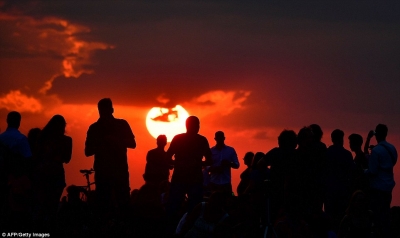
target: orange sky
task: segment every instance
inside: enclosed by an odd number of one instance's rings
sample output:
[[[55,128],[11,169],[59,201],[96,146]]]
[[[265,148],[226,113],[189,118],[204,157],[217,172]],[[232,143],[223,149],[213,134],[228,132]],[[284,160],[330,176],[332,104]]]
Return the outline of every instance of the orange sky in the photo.
[[[84,1],[80,0],[62,1],[22,1],[0,0],[0,130],[4,131],[6,114],[11,110],[21,111],[23,117],[21,131],[26,134],[31,127],[43,127],[54,114],[62,114],[67,120],[67,132],[74,140],[73,160],[66,167],[68,184],[83,184],[84,180],[77,170],[92,167],[93,158],[84,158],[83,149],[87,128],[98,118],[96,104],[100,98],[111,97],[115,105],[115,116],[128,120],[137,139],[138,149],[128,151],[132,188],[138,188],[143,182],[142,176],[147,151],[155,147],[155,141],[145,129],[146,114],[154,106],[172,107],[180,104],[192,115],[197,115],[201,121],[200,133],[206,136],[212,146],[214,131],[223,130],[226,134],[226,143],[236,148],[240,159],[248,151],[267,151],[275,146],[278,134],[284,129],[298,130],[303,126],[318,122],[324,131],[324,142],[330,146],[330,132],[337,128],[342,129],[347,136],[352,133],[359,133],[364,136],[380,122],[389,126],[389,141],[400,149],[400,70],[399,66],[400,38],[400,5],[390,1],[383,4],[372,2],[361,4],[357,0],[311,1],[305,4],[292,0],[282,2],[276,1],[251,2],[237,1],[118,1]],[[400,205],[400,184],[394,190],[393,204]],[[395,179],[399,182],[400,166],[395,165]],[[233,173],[235,186],[242,168]]]
[[[46,122],[46,117],[49,118],[56,113],[61,114],[66,118],[67,124],[67,134],[73,138],[73,153],[71,162],[65,166],[67,184],[84,185],[85,181],[83,176],[79,172],[80,169],[88,169],[93,167],[93,157],[84,157],[84,144],[87,130],[90,124],[97,120],[98,116],[96,104],[91,105],[86,104],[84,105],[62,105],[51,111],[45,113],[44,117],[40,118],[30,115],[23,115],[22,123],[20,130],[26,134],[30,128],[37,127],[43,127]],[[191,115],[200,115],[201,125],[200,134],[206,136],[211,146],[215,145],[214,137],[214,133],[219,130],[224,130],[226,137],[226,143],[236,149],[241,165],[238,170],[232,170],[233,183],[234,189],[238,185],[240,173],[245,169],[242,159],[244,155],[247,151],[251,151],[256,152],[260,151],[265,153],[277,145],[277,137],[282,129],[292,129],[297,131],[301,128],[272,128],[265,127],[257,130],[242,128],[235,129],[222,127],[214,124],[213,120],[220,115],[218,110],[212,108],[197,107],[188,103],[183,105]],[[139,188],[144,183],[142,175],[144,173],[145,159],[147,151],[156,147],[156,141],[149,133],[145,124],[146,115],[151,108],[114,105],[115,111],[115,117],[127,119],[135,135],[137,143],[137,148],[133,150],[128,150],[128,161],[129,165],[131,189]],[[396,186],[393,195],[393,205],[400,205],[400,186]],[[327,145],[331,145],[329,134],[326,133],[323,140]],[[388,140],[399,144],[399,139],[389,135]],[[5,119],[0,124],[0,129],[6,128]],[[400,173],[400,170],[398,166],[394,169],[397,177]],[[345,146],[348,150],[348,142],[346,141]],[[227,101],[225,107],[228,107],[229,101]],[[350,133],[345,131],[347,137]]]

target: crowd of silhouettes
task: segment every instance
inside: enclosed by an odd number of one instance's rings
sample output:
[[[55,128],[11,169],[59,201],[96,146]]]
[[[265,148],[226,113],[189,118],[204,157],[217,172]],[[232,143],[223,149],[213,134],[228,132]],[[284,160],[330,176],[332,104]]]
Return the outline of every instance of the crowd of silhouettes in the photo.
[[[71,185],[66,188],[65,175],[63,165],[70,162],[72,154],[72,138],[65,135],[66,121],[62,115],[54,115],[43,128],[32,128],[27,137],[19,132],[21,114],[12,110],[7,117],[7,130],[0,134],[0,232],[50,232],[52,237],[239,237],[310,237],[314,238],[387,237],[400,238],[400,207],[390,207],[393,189],[395,185],[393,169],[397,161],[397,152],[394,146],[385,140],[389,129],[381,123],[368,133],[363,149],[363,136],[354,133],[346,138],[342,130],[336,129],[330,134],[332,145],[328,147],[322,142],[323,132],[318,124],[302,127],[298,133],[292,130],[283,130],[277,138],[277,146],[265,152],[246,152],[243,157],[243,163],[246,167],[240,175],[240,182],[236,189],[232,187],[231,169],[238,169],[240,165],[235,149],[225,144],[225,134],[222,130],[215,133],[215,146],[211,147],[206,137],[200,135],[200,119],[191,115],[186,121],[187,132],[175,136],[166,151],[167,139],[165,135],[159,135],[156,140],[157,147],[147,153],[145,171],[143,175],[144,185],[138,189],[130,190],[127,157],[127,148],[136,148],[136,140],[127,121],[113,117],[114,110],[110,98],[104,98],[98,102],[99,120],[89,127],[85,144],[85,156],[94,156],[95,184],[94,192],[79,186]],[[374,135],[377,143],[374,147],[369,144]],[[343,146],[347,141],[354,155]],[[68,195],[62,197],[65,188]]]

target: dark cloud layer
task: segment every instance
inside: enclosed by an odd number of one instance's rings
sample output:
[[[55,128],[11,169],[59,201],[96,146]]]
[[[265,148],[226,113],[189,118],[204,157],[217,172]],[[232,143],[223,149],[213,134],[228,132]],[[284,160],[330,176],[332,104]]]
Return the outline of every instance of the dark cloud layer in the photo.
[[[93,73],[81,74],[77,79],[60,74],[55,79],[49,93],[56,94],[66,103],[92,103],[101,97],[108,96],[126,104],[144,105],[149,106],[154,105],[161,94],[168,98],[171,104],[188,101],[211,90],[247,90],[253,92],[246,103],[264,117],[268,117],[270,112],[282,114],[298,114],[305,110],[314,110],[322,113],[333,112],[390,114],[399,118],[400,102],[394,99],[400,92],[400,60],[398,56],[400,52],[399,5],[396,1],[308,1],[304,3],[297,1],[166,1],[96,1],[78,1],[5,1],[1,8],[3,12],[23,14],[38,19],[51,16],[66,20],[73,24],[86,27],[91,30],[77,32],[73,37],[86,42],[100,41],[116,48],[94,52],[90,64],[81,66]],[[29,51],[9,52],[10,57],[22,58],[29,56]],[[2,42],[2,49],[10,49],[11,42]],[[252,119],[255,126],[259,119]]]

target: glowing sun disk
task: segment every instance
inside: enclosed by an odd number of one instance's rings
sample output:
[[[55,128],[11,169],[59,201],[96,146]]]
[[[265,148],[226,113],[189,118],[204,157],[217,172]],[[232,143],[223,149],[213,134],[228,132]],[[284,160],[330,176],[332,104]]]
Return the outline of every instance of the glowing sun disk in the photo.
[[[186,132],[186,128],[185,124],[186,120],[189,116],[188,112],[180,105],[176,105],[176,107],[168,109],[168,108],[153,107],[148,113],[146,119],[146,126],[150,134],[156,139],[161,133],[167,136],[167,140],[170,142],[175,135]]]

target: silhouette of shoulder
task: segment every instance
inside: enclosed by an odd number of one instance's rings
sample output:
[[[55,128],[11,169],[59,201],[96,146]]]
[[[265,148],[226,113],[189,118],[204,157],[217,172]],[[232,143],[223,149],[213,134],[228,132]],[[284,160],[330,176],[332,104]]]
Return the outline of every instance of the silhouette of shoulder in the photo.
[[[350,151],[341,146],[337,146],[333,145],[331,146],[329,146],[327,150],[328,154],[328,155],[333,156],[338,156],[343,159],[352,160],[352,155]],[[342,157],[340,157],[341,154]]]
[[[109,118],[111,119],[104,120],[100,119],[92,124],[91,126],[90,124],[89,130],[98,130],[103,129],[101,128],[105,126],[110,127],[119,127],[124,129],[129,128],[130,130],[130,127],[127,121],[123,119],[115,118]]]
[[[165,157],[166,153],[166,152],[157,148],[153,149],[152,149],[148,151],[146,158],[147,162],[157,162],[159,158]]]
[[[280,148],[276,147],[272,149],[265,154],[264,158],[274,159],[278,159],[279,157],[280,155],[281,157],[282,152]]]
[[[0,141],[9,148],[10,148],[13,153],[20,154],[27,158],[32,156],[30,149],[28,140],[26,136],[21,133],[18,129],[12,128],[7,128],[4,132],[0,134]]]
[[[102,119],[100,119],[92,124],[89,128],[87,134],[87,138],[86,145],[89,146],[95,141],[102,144],[106,144],[107,141],[103,140],[105,136],[106,137],[111,135],[116,137],[114,138],[121,142],[126,142],[122,144],[130,148],[135,148],[136,144],[134,140],[135,136],[134,136],[130,127],[127,121],[123,119],[114,118]]]
[[[204,136],[197,134],[182,133],[175,136],[171,142],[170,146],[167,152],[168,156],[175,155],[174,165],[175,163],[174,172],[172,177],[172,181],[191,182],[202,182],[203,178],[202,169],[202,161],[203,157],[211,157],[211,152],[208,141]]]
[[[169,147],[168,151],[173,150],[176,152],[185,151],[193,149],[198,149],[202,148],[203,150],[206,146],[209,150],[209,144],[207,139],[203,136],[198,134],[193,134],[183,133],[175,136],[171,142],[170,149]]]

